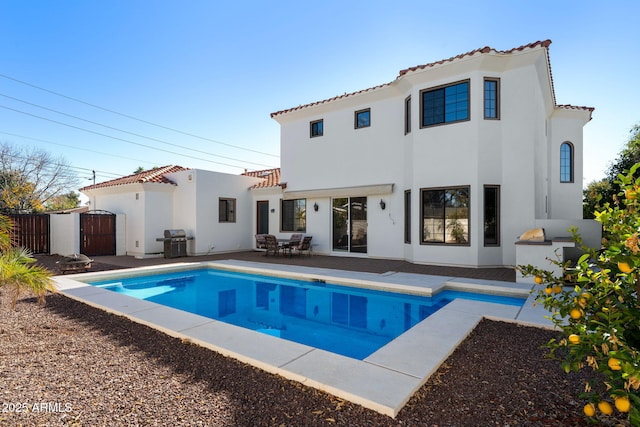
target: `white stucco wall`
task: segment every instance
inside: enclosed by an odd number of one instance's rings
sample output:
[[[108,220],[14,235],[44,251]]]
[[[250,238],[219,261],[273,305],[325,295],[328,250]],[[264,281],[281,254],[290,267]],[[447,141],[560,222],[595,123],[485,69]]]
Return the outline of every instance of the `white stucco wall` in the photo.
[[[297,109],[275,116],[281,127],[282,181],[287,183],[286,192],[307,193],[307,232],[314,235],[319,251],[331,253],[331,195],[315,198],[313,190],[354,188],[350,196],[359,196],[357,187],[378,184],[394,184],[391,194],[368,195],[368,257],[402,258],[419,263],[474,266],[515,266],[516,256],[513,243],[523,231],[535,227],[536,221],[581,219],[582,128],[591,116],[588,110],[555,108],[546,52],[542,47],[507,55],[494,54],[476,55],[411,72],[387,85]],[[468,186],[470,190],[469,244],[460,246],[420,244],[421,209],[421,189]],[[420,91],[463,81],[470,81],[470,120],[420,129]],[[500,189],[500,247],[484,247],[483,194],[485,185],[497,185]],[[569,139],[575,146],[575,183],[559,185],[559,145]],[[484,78],[497,78],[500,82],[500,120],[484,120]],[[411,190],[411,244],[404,244],[404,190]],[[371,108],[371,127],[354,130],[354,111]],[[404,100],[411,95],[411,133],[404,135]],[[310,122],[323,119],[323,136],[310,138]],[[378,205],[381,198],[386,201],[387,207],[383,212]],[[310,210],[315,202],[321,207],[317,213]]]
[[[50,214],[50,253],[64,256],[76,253],[80,253],[80,222],[78,213],[71,213],[67,214]]]
[[[163,250],[163,243],[154,241],[157,237],[162,237],[164,229],[173,228],[173,196],[176,186],[164,183],[136,183],[125,185],[95,189],[87,193],[91,201],[91,210],[103,210],[122,215],[122,220],[117,218],[116,233],[120,236],[123,231],[125,236],[117,239],[117,254],[121,255],[125,254],[133,256],[142,257],[161,254]]]
[[[174,228],[184,228],[188,235],[194,238],[188,245],[188,251],[190,255],[197,255],[244,250],[251,250],[254,246],[254,239],[251,231],[255,228],[252,222],[254,205],[249,188],[263,180],[256,178],[202,170],[190,170],[167,175],[177,183],[177,189],[174,195],[173,206]],[[235,222],[219,222],[219,198],[236,199]]]

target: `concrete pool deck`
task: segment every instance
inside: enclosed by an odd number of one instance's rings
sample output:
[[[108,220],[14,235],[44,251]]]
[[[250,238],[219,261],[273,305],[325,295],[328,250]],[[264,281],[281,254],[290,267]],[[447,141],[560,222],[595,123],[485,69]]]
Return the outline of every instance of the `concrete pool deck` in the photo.
[[[209,262],[181,262],[123,270],[116,270],[54,277],[57,289],[67,296],[162,331],[172,336],[198,344],[262,369],[322,390],[386,415],[394,417],[414,393],[467,336],[483,317],[551,328],[552,324],[545,316],[549,314],[542,307],[533,305],[532,285],[483,279],[452,277],[388,271],[383,273],[363,272],[319,267],[268,263],[229,259]],[[253,331],[201,316],[116,293],[83,283],[92,280],[110,279],[137,271],[148,271],[185,269],[200,265],[242,271],[285,276],[293,275],[335,283],[384,289],[392,289],[428,295],[444,288],[508,295],[529,296],[522,308],[478,301],[455,300],[363,360],[357,360]]]

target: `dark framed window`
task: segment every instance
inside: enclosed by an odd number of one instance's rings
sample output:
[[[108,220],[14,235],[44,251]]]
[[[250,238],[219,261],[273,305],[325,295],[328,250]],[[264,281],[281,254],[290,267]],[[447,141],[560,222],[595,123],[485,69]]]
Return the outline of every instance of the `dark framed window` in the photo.
[[[411,243],[411,191],[407,189],[404,193],[404,243]]]
[[[483,213],[484,237],[484,246],[500,246],[500,187],[496,185],[484,185]]]
[[[560,183],[570,183],[574,182],[574,172],[573,168],[574,160],[574,154],[573,145],[568,142],[563,142],[560,147]]]
[[[500,88],[499,79],[495,78],[484,78],[484,119],[500,119]]]
[[[236,222],[236,199],[230,198],[219,198],[219,222]]]
[[[322,119],[310,122],[310,137],[315,137],[322,136],[323,134],[323,121]]]
[[[447,188],[433,188],[421,190],[421,244],[440,244],[469,245],[470,210],[470,187],[449,187]]]
[[[421,127],[427,127],[447,123],[451,123],[470,120],[470,106],[469,80],[445,86],[421,91]]]
[[[354,122],[354,126],[356,129],[361,128],[368,127],[372,124],[371,123],[370,109],[363,109],[365,110],[360,110],[355,112]]]
[[[405,135],[411,132],[411,96],[410,96],[405,99],[405,104],[404,102],[405,107],[404,124],[404,131]]]
[[[295,199],[293,200],[281,200],[281,231],[286,232],[306,232],[306,199]]]

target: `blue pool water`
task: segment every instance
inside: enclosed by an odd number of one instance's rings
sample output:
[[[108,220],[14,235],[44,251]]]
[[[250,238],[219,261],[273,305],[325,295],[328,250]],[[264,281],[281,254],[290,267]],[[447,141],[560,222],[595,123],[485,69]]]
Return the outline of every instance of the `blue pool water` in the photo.
[[[432,297],[418,296],[335,285],[323,282],[303,281],[210,269],[199,269],[187,271],[136,277],[89,283],[106,289],[200,315],[350,357],[362,360],[456,298],[471,299],[518,306],[522,306],[526,299],[453,291],[444,291]]]

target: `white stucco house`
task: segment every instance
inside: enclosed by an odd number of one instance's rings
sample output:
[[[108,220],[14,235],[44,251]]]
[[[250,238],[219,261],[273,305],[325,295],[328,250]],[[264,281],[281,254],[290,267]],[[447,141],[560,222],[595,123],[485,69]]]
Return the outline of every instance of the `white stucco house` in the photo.
[[[127,254],[141,256],[160,253],[162,244],[155,241],[164,228],[183,228],[194,238],[188,250],[192,254],[252,249],[257,232],[285,236],[295,231],[313,235],[314,252],[342,256],[400,259],[417,263],[468,266],[511,266],[517,263],[516,241],[525,230],[542,227],[550,244],[555,236],[567,236],[569,226],[578,226],[588,244],[598,246],[601,232],[597,222],[582,219],[583,128],[591,119],[593,108],[557,104],[555,97],[547,40],[504,51],[486,47],[436,62],[401,70],[392,82],[270,114],[281,126],[281,169],[234,175],[175,167],[158,168],[156,176],[132,176],[80,189],[91,200],[92,208],[126,213]]]

